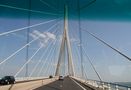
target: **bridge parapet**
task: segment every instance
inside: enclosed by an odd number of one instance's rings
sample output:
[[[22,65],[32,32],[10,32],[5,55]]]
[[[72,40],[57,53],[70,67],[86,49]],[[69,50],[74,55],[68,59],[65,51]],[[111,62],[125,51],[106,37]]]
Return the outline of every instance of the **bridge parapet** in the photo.
[[[50,77],[19,77],[15,78],[16,80],[16,82],[25,81],[35,80],[44,79],[48,79]]]
[[[131,90],[131,87],[126,86],[114,83],[109,82],[105,82],[94,80],[86,80],[79,78],[75,77],[71,77],[74,78],[76,80],[77,80],[83,83],[88,86],[93,87],[97,90],[101,89],[99,90]],[[98,89],[98,88],[99,88],[99,89]]]
[[[31,78],[29,79],[28,77],[28,81],[26,77],[26,79],[21,79],[23,78],[19,79],[21,78],[18,79],[17,77],[18,81],[17,80],[15,84],[7,85],[0,86],[0,90],[32,90],[39,87],[50,83],[58,79],[55,77],[53,78],[47,78],[41,79],[43,78],[36,78],[38,79],[34,78],[36,79]]]

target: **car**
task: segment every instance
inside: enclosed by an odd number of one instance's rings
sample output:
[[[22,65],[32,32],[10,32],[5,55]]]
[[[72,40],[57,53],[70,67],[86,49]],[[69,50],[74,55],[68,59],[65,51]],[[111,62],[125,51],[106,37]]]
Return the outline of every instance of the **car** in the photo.
[[[63,76],[59,76],[59,80],[64,80],[64,77]]]
[[[3,85],[14,84],[15,83],[15,79],[14,76],[4,76],[4,77],[0,79],[0,84]]]

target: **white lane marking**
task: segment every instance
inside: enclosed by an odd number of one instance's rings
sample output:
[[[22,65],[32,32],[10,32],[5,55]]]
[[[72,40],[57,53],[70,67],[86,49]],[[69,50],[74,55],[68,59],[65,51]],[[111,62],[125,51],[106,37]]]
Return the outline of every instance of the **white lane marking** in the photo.
[[[72,81],[74,82],[84,90],[88,90],[86,89],[81,85],[71,78]]]

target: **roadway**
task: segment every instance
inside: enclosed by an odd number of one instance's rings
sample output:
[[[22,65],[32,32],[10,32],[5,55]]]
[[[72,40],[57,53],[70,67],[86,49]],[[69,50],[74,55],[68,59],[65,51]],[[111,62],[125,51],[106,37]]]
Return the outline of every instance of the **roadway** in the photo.
[[[48,84],[35,89],[36,90],[96,90],[91,88],[90,88],[87,86],[77,81],[76,81],[73,79],[69,77],[65,77],[64,80],[57,80],[53,82]]]

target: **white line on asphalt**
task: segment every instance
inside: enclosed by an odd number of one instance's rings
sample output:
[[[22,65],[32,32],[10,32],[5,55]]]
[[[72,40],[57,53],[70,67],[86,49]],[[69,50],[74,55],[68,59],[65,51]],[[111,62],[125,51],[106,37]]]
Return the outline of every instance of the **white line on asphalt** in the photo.
[[[71,78],[72,81],[74,82],[84,90],[86,90],[84,87]]]

